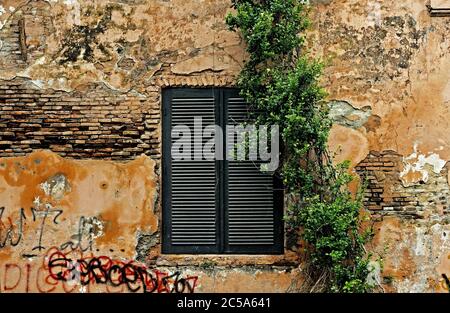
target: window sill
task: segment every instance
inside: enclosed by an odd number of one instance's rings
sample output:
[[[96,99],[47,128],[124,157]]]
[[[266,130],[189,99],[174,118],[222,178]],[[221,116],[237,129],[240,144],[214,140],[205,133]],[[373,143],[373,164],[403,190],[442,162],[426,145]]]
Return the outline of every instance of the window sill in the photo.
[[[299,264],[299,256],[297,252],[289,251],[282,255],[220,255],[214,254],[208,255],[204,255],[164,254],[159,255],[153,262],[159,266],[191,266],[195,265],[201,267],[209,268],[219,266],[225,267],[232,266],[245,266],[249,265],[256,266],[294,266]]]

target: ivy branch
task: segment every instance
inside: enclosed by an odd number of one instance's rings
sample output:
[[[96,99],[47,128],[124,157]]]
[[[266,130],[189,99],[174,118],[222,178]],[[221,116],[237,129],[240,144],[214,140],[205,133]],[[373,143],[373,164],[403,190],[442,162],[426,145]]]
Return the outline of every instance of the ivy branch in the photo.
[[[240,32],[245,40],[249,56],[239,76],[237,83],[242,95],[249,104],[259,125],[279,125],[282,144],[281,166],[277,174],[282,176],[290,204],[287,210],[286,219],[290,229],[300,234],[306,245],[306,258],[309,291],[344,292],[368,292],[372,287],[366,282],[369,272],[368,266],[370,256],[366,252],[364,246],[372,233],[362,229],[361,211],[363,195],[362,188],[354,197],[347,186],[354,178],[348,173],[349,161],[334,165],[327,147],[329,133],[332,123],[329,118],[325,99],[327,94],[319,82],[323,67],[321,62],[308,56],[304,49],[305,33],[310,25],[308,7],[298,0],[232,0],[234,12],[227,15],[226,22],[231,30]]]

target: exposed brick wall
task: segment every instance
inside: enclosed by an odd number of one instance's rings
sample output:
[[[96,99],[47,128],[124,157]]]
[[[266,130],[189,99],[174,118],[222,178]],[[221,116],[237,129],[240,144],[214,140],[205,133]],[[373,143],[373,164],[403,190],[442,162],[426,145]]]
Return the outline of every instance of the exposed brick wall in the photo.
[[[403,156],[393,151],[384,151],[380,152],[372,151],[355,169],[367,184],[364,200],[365,207],[372,211],[375,217],[382,215],[398,215],[408,218],[424,218],[425,210],[440,211],[443,213],[449,213],[450,190],[446,175],[442,173],[434,174],[431,169],[427,183],[422,182],[409,186],[404,186],[401,181],[400,177],[400,173],[402,169]],[[447,172],[448,168],[444,168],[442,172]]]
[[[1,49],[0,50],[0,66],[3,68],[10,68],[15,67],[19,69],[24,68],[26,64],[26,58],[21,49],[21,34],[23,30],[21,26],[21,19],[12,19],[8,24],[2,32],[0,32]]]
[[[52,22],[52,18],[50,14],[48,4],[43,1],[33,1],[27,6],[22,7],[18,14],[13,15],[6,21],[4,26],[0,28],[0,68],[4,70],[9,69],[13,71],[21,70],[34,60],[44,55],[44,50],[46,45],[45,38],[50,34],[56,31],[55,27]]]
[[[234,82],[243,52],[238,35],[228,31],[223,17],[230,4],[226,1],[201,5],[182,2],[169,4],[164,1],[131,3],[83,4],[78,7],[71,4],[34,0],[25,3],[18,1],[3,3],[0,25],[0,156],[22,156],[36,149],[48,149],[69,158],[93,158],[127,160],[143,153],[158,159],[160,155],[160,105],[162,88],[173,86],[207,87],[216,86],[231,86]],[[214,25],[207,35],[185,26],[193,24]],[[181,15],[172,21],[173,9],[185,12],[192,10],[196,15]],[[170,31],[179,28],[183,31],[176,31],[176,45]],[[146,23],[154,17],[159,23]],[[140,5],[149,5],[145,10]]]
[[[142,86],[143,93],[132,91],[124,93],[109,88],[102,84],[91,84],[84,89],[70,92],[37,88],[29,79],[0,80],[0,157],[22,156],[36,149],[48,149],[62,156],[73,158],[92,158],[122,160],[132,159],[143,153],[157,159],[161,156],[160,144],[161,118],[160,114],[161,92],[162,88],[171,87],[189,86],[193,87],[232,86],[234,77],[209,74],[186,76],[167,75],[163,72],[156,75],[149,86]]]
[[[398,171],[396,171],[401,160],[401,156],[392,151],[385,151],[380,153],[373,151],[354,169],[363,177],[367,184],[367,188],[365,192],[364,204],[368,209],[376,211],[377,210],[382,210],[388,207],[400,207],[402,201],[395,201],[398,200],[402,200],[397,197],[386,196],[385,187],[386,176],[393,178]]]
[[[76,158],[131,159],[143,153],[159,159],[160,154],[159,145],[159,125],[160,121],[159,94],[154,92],[154,96],[142,96],[135,92],[123,93],[116,92],[101,85],[91,86],[86,91],[66,92],[62,91],[44,90],[33,88],[30,82],[19,79],[8,81],[0,81],[0,156],[17,156],[29,153],[35,149],[49,149],[61,155]]]

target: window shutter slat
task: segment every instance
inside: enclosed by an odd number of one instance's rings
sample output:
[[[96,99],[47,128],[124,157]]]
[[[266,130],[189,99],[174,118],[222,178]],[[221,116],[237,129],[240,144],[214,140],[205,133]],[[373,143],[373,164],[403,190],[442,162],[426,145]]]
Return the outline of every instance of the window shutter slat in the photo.
[[[274,179],[272,175],[260,171],[261,161],[241,161],[231,160],[227,162],[227,172],[228,176],[226,181],[227,209],[226,219],[227,241],[227,249],[231,252],[241,252],[256,253],[259,251],[266,253],[279,251],[281,243],[278,235],[279,227],[276,223],[277,212],[275,211],[274,200]],[[227,124],[232,125],[240,124],[249,121],[248,106],[242,98],[232,91],[225,96],[227,107]],[[237,144],[237,136],[234,136],[234,143]],[[232,138],[228,133],[227,138]]]
[[[228,209],[229,227],[228,238],[230,246],[237,245],[245,245],[252,244],[256,241],[261,244],[274,245],[274,227],[273,204],[273,180],[271,176],[260,172],[258,167],[259,163],[254,163],[250,161],[236,162],[229,162],[229,176],[228,183],[229,187],[228,194]],[[242,190],[238,187],[242,185],[251,185],[253,189],[247,190]],[[255,197],[255,191],[258,192],[258,197]],[[251,173],[251,176],[246,176],[247,173]]]
[[[171,144],[164,152],[165,162],[168,168],[166,172],[170,172],[170,184],[165,188],[168,194],[164,199],[170,204],[164,206],[169,209],[170,213],[165,221],[171,225],[167,228],[168,242],[166,246],[171,252],[182,253],[217,253],[217,217],[216,194],[217,189],[216,162],[212,161],[192,159],[188,160],[173,160],[169,150],[178,138],[167,138]],[[210,90],[194,90],[190,91],[174,89],[169,92],[169,100],[166,108],[170,113],[165,122],[170,121],[170,130],[166,129],[165,133],[169,132],[178,125],[187,125],[191,132],[191,138],[183,141],[191,144],[191,158],[195,156],[194,139],[199,133],[194,133],[194,117],[201,117],[203,126],[216,123],[216,105],[214,93]],[[202,147],[208,141],[212,139],[211,137],[202,137]],[[163,179],[168,178],[166,174]]]

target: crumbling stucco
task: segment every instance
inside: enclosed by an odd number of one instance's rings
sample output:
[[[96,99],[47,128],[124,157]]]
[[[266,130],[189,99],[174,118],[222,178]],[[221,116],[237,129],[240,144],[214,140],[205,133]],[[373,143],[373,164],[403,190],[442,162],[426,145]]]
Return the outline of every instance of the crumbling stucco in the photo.
[[[311,48],[316,54],[324,57],[327,64],[323,81],[329,93],[331,116],[338,125],[333,127],[330,138],[330,146],[333,151],[341,151],[336,160],[350,159],[358,174],[367,179],[366,204],[376,222],[376,238],[370,247],[383,257],[384,266],[380,274],[384,289],[389,292],[438,291],[449,291],[442,274],[449,276],[448,257],[450,253],[447,236],[449,227],[447,163],[450,159],[450,133],[448,129],[449,111],[450,56],[449,17],[431,17],[426,7],[429,0],[399,1],[346,0],[342,1],[317,1],[313,17],[314,28],[309,39]],[[435,7],[450,6],[446,1],[434,1]]]
[[[170,1],[0,0],[0,154],[9,157],[0,160],[0,244],[0,291],[128,292],[124,284],[116,288],[97,284],[84,286],[46,283],[50,270],[44,261],[50,246],[78,250],[77,240],[83,238],[82,248],[92,248],[79,257],[103,256],[116,260],[137,260],[160,272],[152,274],[161,277],[177,273],[191,283],[183,291],[253,291],[286,292],[302,290],[301,257],[289,246],[283,256],[205,256],[161,255],[160,223],[161,90],[170,86],[208,87],[233,85],[245,58],[245,46],[239,34],[228,31],[223,19],[231,4],[229,0]],[[322,57],[326,65],[323,82],[327,90],[331,117],[335,123],[331,131],[329,145],[337,161],[350,160],[353,172],[369,181],[364,202],[372,214],[376,236],[369,248],[383,257],[383,264],[370,279],[383,283],[381,289],[390,292],[428,291],[449,291],[443,275],[450,277],[449,217],[450,185],[448,165],[450,158],[450,133],[448,129],[450,94],[450,17],[431,17],[427,8],[428,0],[396,1],[366,0],[311,0],[313,27],[308,36],[308,45],[312,55]],[[158,292],[174,291],[175,275],[167,289],[159,283]],[[133,160],[129,163],[116,163],[100,159]],[[434,7],[446,5],[445,1],[432,0]],[[36,150],[49,149],[58,154]]]
[[[101,161],[84,161],[66,160],[51,152],[45,151],[36,151],[25,157],[9,158],[0,158],[0,193],[1,209],[0,242],[0,269],[9,279],[0,283],[12,286],[16,278],[20,281],[13,291],[24,291],[25,273],[20,270],[21,278],[10,277],[14,271],[4,272],[4,267],[11,263],[18,267],[29,267],[37,271],[40,265],[45,263],[44,259],[50,249],[57,247],[61,252],[75,251],[100,255],[107,255],[113,258],[133,259],[135,252],[135,240],[137,232],[155,233],[158,228],[158,221],[152,199],[155,195],[157,180],[154,170],[155,162],[144,155],[126,164]],[[37,277],[28,288],[28,291],[38,291],[36,284],[45,285],[45,279],[39,282]]]
[[[0,78],[9,79],[19,76],[29,78],[42,87],[66,90],[71,90],[90,82],[103,82],[112,89],[127,90],[138,87],[140,83],[147,82],[165,66],[174,74],[191,74],[210,70],[224,74],[236,74],[240,68],[243,58],[243,48],[238,34],[227,31],[223,17],[230,6],[227,1],[212,0],[206,1],[135,1],[131,2],[113,1],[82,1],[9,0],[1,2],[4,8],[14,8],[13,10],[5,9],[0,16],[0,43]],[[18,38],[22,27],[26,38]],[[19,25],[23,19],[23,26]]]
[[[233,85],[245,57],[245,48],[239,34],[228,31],[224,18],[231,2],[218,0],[184,1],[115,1],[5,0],[0,3],[7,9],[0,16],[0,152],[2,156],[28,160],[34,157],[37,149],[50,149],[60,156],[45,152],[48,158],[31,165],[39,166],[39,171],[20,173],[10,166],[2,173],[9,179],[19,179],[28,185],[17,189],[21,197],[10,196],[11,190],[0,194],[0,204],[6,207],[35,206],[52,210],[65,224],[52,225],[52,217],[46,218],[46,229],[54,235],[44,239],[45,245],[78,251],[77,239],[81,235],[92,240],[92,251],[89,243],[83,242],[81,260],[91,257],[105,257],[114,262],[138,262],[151,266],[153,276],[157,276],[158,285],[157,292],[175,291],[177,279],[186,279],[191,285],[183,291],[244,290],[257,290],[263,286],[269,291],[283,292],[294,289],[298,274],[291,274],[298,264],[296,255],[288,254],[275,257],[216,257],[217,264],[224,266],[216,271],[217,280],[222,282],[220,287],[198,268],[200,257],[190,259],[187,263],[161,255],[160,171],[161,143],[160,106],[162,88],[170,86],[208,87]],[[102,284],[89,284],[82,288],[59,283],[56,288],[44,284],[49,272],[47,249],[34,256],[28,243],[21,242],[17,246],[1,248],[7,256],[10,250],[20,251],[0,261],[0,275],[6,277],[0,284],[0,291],[76,291],[81,292],[110,291],[130,291],[126,283],[116,288]],[[32,262],[34,286],[28,287],[23,284],[23,275],[26,271],[28,262]],[[163,273],[174,276],[168,289],[162,286]],[[229,264],[242,268],[250,264],[255,265],[255,272],[249,269],[234,271]],[[2,222],[11,214],[17,220],[19,213],[5,210]],[[56,167],[52,162],[67,164],[71,171]],[[110,162],[106,160],[132,161],[126,164]],[[94,159],[98,161],[75,161],[70,159]],[[40,262],[44,263],[44,269],[33,265]],[[76,259],[73,252],[64,257]],[[41,213],[33,211],[32,215],[43,217]],[[184,263],[182,272],[177,266]],[[272,284],[279,276],[280,282]],[[256,275],[257,267],[261,273]]]

